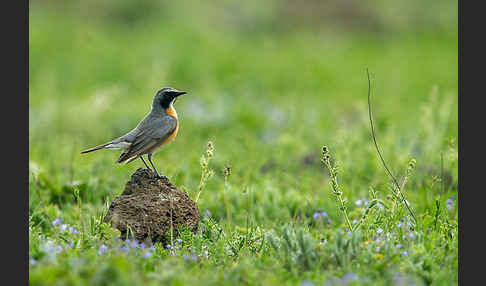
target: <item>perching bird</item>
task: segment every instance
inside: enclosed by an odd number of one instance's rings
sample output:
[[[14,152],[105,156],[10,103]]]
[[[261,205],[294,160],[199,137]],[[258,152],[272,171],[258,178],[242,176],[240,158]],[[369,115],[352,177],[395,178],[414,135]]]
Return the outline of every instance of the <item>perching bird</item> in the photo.
[[[159,149],[166,144],[172,141],[177,135],[179,125],[176,111],[173,106],[179,95],[188,93],[184,91],[179,91],[173,88],[163,88],[155,94],[150,112],[145,117],[132,131],[118,138],[104,144],[82,151],[81,154],[105,148],[116,150],[124,150],[116,162],[126,164],[138,158],[140,158],[148,169],[151,170],[141,155],[146,154],[149,161],[158,178],[167,178],[164,176],[160,176],[155,167],[152,161],[152,155]]]

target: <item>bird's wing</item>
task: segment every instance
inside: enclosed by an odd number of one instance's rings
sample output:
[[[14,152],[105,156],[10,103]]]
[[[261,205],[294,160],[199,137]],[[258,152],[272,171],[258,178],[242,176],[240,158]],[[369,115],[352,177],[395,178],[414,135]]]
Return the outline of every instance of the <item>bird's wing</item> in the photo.
[[[147,116],[136,128],[137,131],[132,141],[128,150],[122,153],[117,161],[118,163],[123,162],[133,157],[144,154],[171,135],[177,126],[177,119],[169,115],[165,116]]]

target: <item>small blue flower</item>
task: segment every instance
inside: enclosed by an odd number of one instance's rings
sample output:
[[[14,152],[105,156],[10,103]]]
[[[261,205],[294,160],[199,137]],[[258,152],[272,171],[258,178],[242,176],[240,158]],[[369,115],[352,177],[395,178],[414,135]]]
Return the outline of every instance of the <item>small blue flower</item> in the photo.
[[[108,247],[103,244],[99,247],[98,253],[97,251],[98,255],[101,255],[108,250]]]
[[[30,265],[36,265],[37,263],[38,262],[34,259],[32,257],[29,261]]]
[[[166,249],[171,249],[171,245],[167,244],[166,247]]]
[[[401,244],[397,244],[396,246],[399,250],[400,248],[401,250],[402,246]]]
[[[351,280],[356,280],[359,278],[353,273],[348,273],[341,278],[341,282],[347,283]]]
[[[186,255],[182,255],[182,259],[187,262],[188,260],[189,262],[189,257]]]
[[[198,260],[198,256],[196,254],[192,254],[191,258],[193,262],[194,261],[197,261]]]
[[[404,225],[402,223],[398,223],[397,228],[400,228]]]
[[[378,203],[377,205],[382,211],[384,208],[384,206],[380,203]]]
[[[62,246],[60,245],[56,245],[55,250],[55,252],[61,252],[62,250]]]
[[[206,216],[209,217],[211,216],[211,212],[208,210],[206,210],[205,213]]]
[[[403,257],[408,256],[408,252],[406,251],[402,252],[401,254]]]
[[[363,203],[363,201],[362,200],[358,200],[355,202],[356,206],[360,207]]]
[[[139,242],[137,240],[133,240],[135,241],[131,242],[130,246],[133,248],[135,248],[139,247]]]
[[[414,234],[411,232],[412,233],[408,233],[410,234],[408,235],[411,241],[412,240],[414,239]]]
[[[351,231],[347,230],[346,232],[348,236],[351,236],[352,235]]]
[[[406,225],[408,226],[406,227],[411,227],[411,225],[412,225],[410,221],[407,221]]]
[[[58,224],[63,222],[63,219],[61,218],[56,218],[56,219],[52,221],[52,225],[54,226],[58,225]]]
[[[320,213],[319,212],[315,212],[313,215],[314,220],[316,220],[320,218]]]
[[[128,253],[129,252],[129,248],[125,246],[125,247],[122,248],[122,250],[124,253]]]
[[[354,219],[353,222],[353,224],[357,224],[358,222],[358,220]]]
[[[451,205],[452,205],[453,201],[452,199],[448,199],[447,201],[446,199],[446,204]]]
[[[322,217],[327,217],[327,213],[325,212],[321,212],[320,215]]]
[[[369,201],[365,199],[363,199],[365,207],[366,206],[369,204]]]
[[[182,238],[181,240],[180,238],[175,241],[180,244],[182,243]]]
[[[144,258],[148,258],[152,256],[152,253],[150,251],[146,251],[142,256]]]
[[[378,228],[376,232],[379,234],[383,233],[383,229],[379,228]]]
[[[402,222],[406,221],[405,220],[405,218],[403,217],[399,220]]]
[[[152,244],[149,248],[150,251],[153,251],[154,250],[154,246]]]
[[[75,228],[71,226],[71,228],[70,226],[68,230],[70,230],[68,231],[74,234],[78,234],[79,233]]]

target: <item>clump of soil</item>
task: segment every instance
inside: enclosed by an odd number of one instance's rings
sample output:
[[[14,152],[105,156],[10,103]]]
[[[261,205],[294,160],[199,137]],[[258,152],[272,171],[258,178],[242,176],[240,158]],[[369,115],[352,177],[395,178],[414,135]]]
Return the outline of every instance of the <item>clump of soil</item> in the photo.
[[[142,241],[149,239],[153,242],[161,241],[165,243],[172,226],[175,236],[181,227],[186,227],[195,232],[197,231],[199,222],[199,211],[196,203],[190,199],[186,193],[180,190],[167,179],[158,179],[151,170],[139,168],[131,177],[131,180],[127,182],[123,193],[112,201],[107,214],[104,219],[105,222],[110,223],[112,227],[117,228],[121,233],[121,237],[125,239],[127,232],[127,226],[131,229],[135,239]]]

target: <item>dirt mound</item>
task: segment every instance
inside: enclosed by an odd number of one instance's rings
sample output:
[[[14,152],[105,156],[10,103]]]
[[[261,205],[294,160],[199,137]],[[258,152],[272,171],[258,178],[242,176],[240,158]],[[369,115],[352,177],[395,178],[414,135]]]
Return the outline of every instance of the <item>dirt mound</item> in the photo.
[[[110,223],[121,232],[122,238],[126,238],[127,226],[130,228],[137,240],[144,241],[149,237],[153,242],[160,241],[165,243],[172,225],[175,236],[180,227],[186,227],[195,232],[197,231],[199,222],[199,211],[196,203],[192,201],[186,193],[178,189],[167,179],[158,179],[151,170],[139,168],[131,177],[131,181],[128,181],[122,194],[113,200],[103,221]]]

